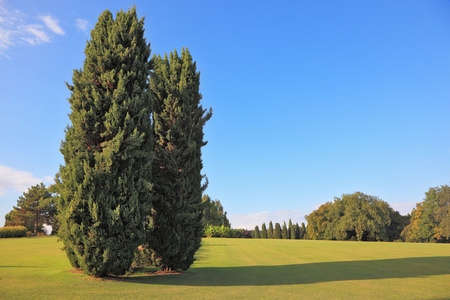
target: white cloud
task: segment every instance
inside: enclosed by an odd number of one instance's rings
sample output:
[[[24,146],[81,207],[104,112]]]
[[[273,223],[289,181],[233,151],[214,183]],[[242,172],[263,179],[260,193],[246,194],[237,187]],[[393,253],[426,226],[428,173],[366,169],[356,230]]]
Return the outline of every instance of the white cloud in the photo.
[[[51,42],[51,34],[65,35],[65,31],[59,26],[58,20],[48,14],[37,18],[41,22],[36,22],[20,11],[7,7],[4,1],[0,0],[0,54],[7,57],[6,50],[14,46],[23,44],[36,45]]]
[[[84,19],[77,18],[75,24],[75,26],[77,29],[86,33],[89,33],[89,29],[90,25],[88,20],[84,20]]]
[[[228,218],[233,228],[254,229],[257,224],[261,228],[261,224],[265,222],[268,228],[269,221],[272,221],[274,226],[276,222],[282,225],[284,221],[288,222],[290,218],[294,224],[298,222],[298,223],[305,222],[304,218],[305,212],[297,210],[293,211],[287,210],[277,210],[279,211],[270,212],[266,211],[254,213],[246,214],[237,214],[229,215]]]
[[[24,33],[22,39],[26,41],[31,45],[35,45],[43,43],[50,42],[50,38],[48,34],[43,30],[43,26],[36,24],[29,24],[31,25],[27,25],[19,27],[20,30]]]
[[[16,170],[12,168],[0,165],[0,197],[5,195],[7,191],[11,189],[20,192],[24,192],[28,190],[32,186],[44,181],[42,179],[35,177],[31,172],[23,171]],[[47,176],[45,179],[45,182],[50,182],[46,180],[52,177]]]
[[[24,15],[18,11],[14,10],[10,10],[6,8],[3,1],[0,1],[0,54],[3,54],[3,49],[6,49],[13,45],[14,45],[14,37],[16,30],[16,24],[20,24],[23,23],[23,19]]]
[[[65,33],[65,32],[59,25],[59,20],[58,20],[54,18],[50,15],[46,15],[44,16],[40,16],[39,19],[41,19],[45,24],[48,28],[56,34],[60,35],[64,35]]]

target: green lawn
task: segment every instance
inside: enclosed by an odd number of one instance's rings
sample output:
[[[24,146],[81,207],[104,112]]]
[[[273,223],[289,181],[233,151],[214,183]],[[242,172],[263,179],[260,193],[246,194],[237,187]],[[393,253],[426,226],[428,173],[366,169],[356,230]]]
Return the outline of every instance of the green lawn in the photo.
[[[264,299],[346,299],[350,298],[371,299],[450,299],[450,244],[427,244],[282,240],[210,239],[204,239],[202,247],[197,254],[197,261],[189,271],[181,275],[149,276],[142,273],[127,277],[100,280],[69,272],[71,268],[55,237],[0,239],[0,299],[109,298],[176,299],[180,298],[195,299],[220,299],[241,298]]]

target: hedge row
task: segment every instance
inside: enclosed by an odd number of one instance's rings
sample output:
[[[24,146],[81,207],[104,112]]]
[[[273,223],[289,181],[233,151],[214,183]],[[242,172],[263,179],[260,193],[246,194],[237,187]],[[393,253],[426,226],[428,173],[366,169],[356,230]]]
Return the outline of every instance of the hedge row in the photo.
[[[0,238],[4,238],[21,237],[26,237],[27,235],[27,231],[26,227],[22,226],[9,226],[1,228],[0,229]]]
[[[207,225],[204,232],[204,237],[211,237],[232,238],[252,238],[252,233],[253,232],[242,229],[232,229],[228,227],[222,226],[224,225],[220,226]]]

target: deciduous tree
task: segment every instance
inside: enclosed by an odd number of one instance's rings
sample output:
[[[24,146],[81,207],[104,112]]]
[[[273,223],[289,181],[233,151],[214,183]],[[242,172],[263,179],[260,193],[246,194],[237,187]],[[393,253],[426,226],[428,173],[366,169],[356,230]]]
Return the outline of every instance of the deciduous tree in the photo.
[[[321,206],[306,217],[308,222],[307,235],[308,239],[360,240],[379,241],[389,241],[399,235],[400,225],[397,214],[393,210],[387,203],[376,197],[364,194],[360,192],[350,194],[343,194],[342,199],[336,197],[333,203],[328,202]],[[393,221],[398,222],[393,225]]]
[[[203,225],[224,226],[230,228],[230,223],[227,217],[227,213],[224,209],[220,201],[221,200],[216,200],[212,201],[208,195],[203,195],[202,199],[202,203],[204,207],[203,212],[203,216],[202,221]]]
[[[401,234],[406,241],[419,242],[426,242],[431,241],[446,242],[450,242],[450,186],[446,185],[443,185],[439,187],[430,188],[428,192],[426,192],[424,201],[417,204],[415,209],[412,210],[410,224],[406,226]]]

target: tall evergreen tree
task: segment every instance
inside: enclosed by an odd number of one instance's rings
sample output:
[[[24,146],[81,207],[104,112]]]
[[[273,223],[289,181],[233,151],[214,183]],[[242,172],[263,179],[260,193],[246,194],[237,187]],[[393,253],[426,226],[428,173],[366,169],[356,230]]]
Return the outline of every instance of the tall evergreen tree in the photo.
[[[281,227],[279,223],[277,223],[275,224],[274,235],[273,233],[274,237],[272,238],[277,239],[282,239],[282,231]]]
[[[301,225],[300,238],[302,239],[306,239],[307,229],[307,227],[306,227],[304,222],[303,221]]]
[[[262,224],[261,233],[261,238],[266,239],[268,238],[267,230],[266,228],[266,224],[264,223]]]
[[[295,226],[294,228],[291,220],[291,219],[289,219],[289,224],[288,222],[289,226],[288,224],[289,228],[288,226],[289,239],[295,239]]]
[[[301,230],[299,225],[298,222],[294,225],[295,231],[295,239],[300,239],[301,237]]]
[[[72,93],[69,99],[71,107],[70,119],[72,124],[67,127],[65,139],[61,146],[61,151],[64,156],[65,165],[61,167],[61,183],[59,205],[61,227],[59,233],[72,266],[83,269],[84,273],[98,277],[109,274],[122,275],[128,270],[133,260],[135,251],[145,240],[144,222],[150,213],[151,205],[151,165],[153,153],[153,145],[151,115],[151,102],[148,86],[150,46],[144,37],[144,19],[138,20],[135,7],[127,12],[122,11],[118,12],[115,19],[110,11],[106,10],[100,16],[86,45],[83,69],[73,71],[73,85],[66,84]]]
[[[274,237],[274,230],[272,221],[270,221],[269,224],[268,237],[269,239],[273,239]]]
[[[254,234],[254,238],[259,239],[261,238],[260,231],[258,225],[255,226]]]
[[[287,227],[285,220],[284,223],[282,227],[282,238],[285,239],[289,239],[289,231]]]
[[[180,58],[176,50],[168,56],[153,56],[152,61],[154,70],[150,78],[150,87],[154,100],[154,110],[155,158],[153,164],[154,177],[152,224],[148,232],[148,246],[159,259],[159,264],[162,269],[177,270],[175,269],[187,270],[194,261],[194,254],[199,249],[203,232],[202,223],[202,193],[207,187],[201,183],[203,177],[201,173],[202,168],[201,149],[206,143],[203,139],[203,127],[212,115],[211,109],[208,113],[200,104],[202,97],[199,91],[200,75],[196,70],[196,65],[187,49],[183,49]]]

